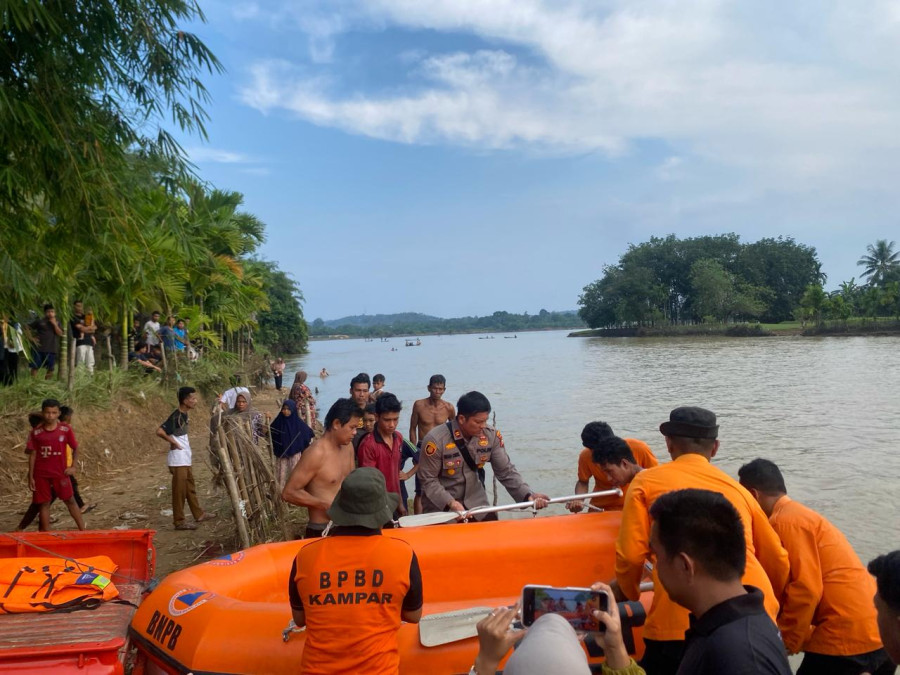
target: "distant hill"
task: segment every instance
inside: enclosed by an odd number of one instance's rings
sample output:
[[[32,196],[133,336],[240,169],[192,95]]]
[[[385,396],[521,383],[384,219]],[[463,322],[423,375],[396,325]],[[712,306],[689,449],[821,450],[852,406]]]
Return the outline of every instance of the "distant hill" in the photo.
[[[417,313],[405,313],[349,316],[327,321],[317,317],[309,326],[310,337],[327,337],[333,335],[360,337],[386,337],[400,335],[485,332],[502,332],[578,328],[585,325],[575,309],[552,313],[542,308],[538,314],[513,314],[503,311],[480,317],[461,317],[448,319]]]
[[[390,326],[400,324],[417,324],[424,325],[440,323],[444,319],[420,313],[406,312],[404,313],[348,316],[337,319],[323,321],[324,325],[329,327],[346,326],[346,325],[363,327],[378,326]]]

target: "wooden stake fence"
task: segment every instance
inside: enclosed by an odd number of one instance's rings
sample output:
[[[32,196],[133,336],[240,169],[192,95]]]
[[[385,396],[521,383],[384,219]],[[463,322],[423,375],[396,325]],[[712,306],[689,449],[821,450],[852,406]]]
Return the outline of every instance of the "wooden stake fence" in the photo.
[[[210,435],[210,442],[216,446],[215,456],[218,460],[232,506],[235,522],[242,547],[277,540],[287,540],[291,538],[280,493],[276,485],[274,469],[274,458],[269,439],[265,436],[254,436],[250,421],[245,418],[230,418],[217,413],[218,419],[214,424],[216,431]]]

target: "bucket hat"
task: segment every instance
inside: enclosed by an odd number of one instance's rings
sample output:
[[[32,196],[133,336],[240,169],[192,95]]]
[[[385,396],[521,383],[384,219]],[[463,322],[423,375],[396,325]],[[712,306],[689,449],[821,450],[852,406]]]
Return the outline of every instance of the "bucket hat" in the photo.
[[[335,526],[359,526],[377,530],[392,520],[393,513],[399,504],[399,495],[387,492],[383,474],[373,467],[362,467],[354,470],[345,478],[331,506],[327,512]]]
[[[711,411],[698,407],[678,407],[670,412],[669,421],[660,424],[659,430],[665,436],[672,436],[705,439],[717,439],[718,429],[716,415]]]

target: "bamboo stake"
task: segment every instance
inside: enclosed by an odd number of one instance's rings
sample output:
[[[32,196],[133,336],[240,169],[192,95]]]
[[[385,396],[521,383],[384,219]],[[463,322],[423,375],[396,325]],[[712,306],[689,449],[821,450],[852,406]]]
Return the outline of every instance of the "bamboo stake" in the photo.
[[[247,491],[242,469],[242,463],[232,441],[221,426],[219,429],[220,440],[226,447],[231,458],[238,484],[241,497],[244,502],[249,504],[250,500]]]
[[[262,537],[265,538],[264,526],[267,513],[262,495],[259,489],[259,482],[252,458],[248,457],[247,466],[247,472],[249,475],[249,483],[253,487],[248,489],[253,497],[255,507],[259,512],[261,517],[257,520],[257,526]]]
[[[237,527],[239,537],[243,548],[249,548],[251,544],[246,521],[241,508],[241,500],[234,474],[233,468],[226,448],[223,443],[224,437],[220,426],[217,447],[217,452],[225,478],[225,482],[232,502],[235,523]]]
[[[272,471],[273,476],[272,491],[272,498],[274,509],[274,515],[281,528],[282,532],[283,541],[288,541],[292,539],[291,533],[286,518],[285,508],[275,476],[277,475],[277,460],[274,454],[274,449],[272,437],[271,425],[267,420],[267,437],[269,452],[269,465]]]

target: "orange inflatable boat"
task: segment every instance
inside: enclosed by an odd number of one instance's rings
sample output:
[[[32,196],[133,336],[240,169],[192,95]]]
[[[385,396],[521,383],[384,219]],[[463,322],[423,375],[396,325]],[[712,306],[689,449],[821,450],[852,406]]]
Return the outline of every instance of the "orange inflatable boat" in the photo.
[[[130,634],[138,650],[136,674],[181,673],[208,674],[297,673],[304,644],[304,633],[286,631],[291,618],[287,589],[292,562],[303,540],[259,546],[171,574],[142,603],[132,621]],[[584,586],[614,577],[615,544],[620,518],[619,511],[385,530],[384,535],[408,541],[416,552],[422,572],[425,601],[422,624],[439,625],[446,613],[474,607],[493,607],[516,603],[524,585]],[[410,675],[468,673],[479,647],[476,636],[426,648],[420,640],[419,626],[404,623],[399,632],[401,673]],[[636,651],[642,651],[639,627],[636,632]],[[649,608],[650,594],[644,594],[643,604]]]

